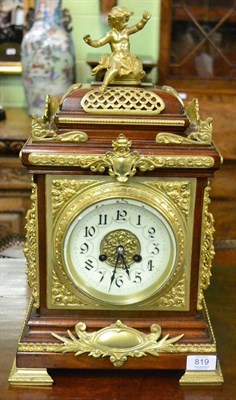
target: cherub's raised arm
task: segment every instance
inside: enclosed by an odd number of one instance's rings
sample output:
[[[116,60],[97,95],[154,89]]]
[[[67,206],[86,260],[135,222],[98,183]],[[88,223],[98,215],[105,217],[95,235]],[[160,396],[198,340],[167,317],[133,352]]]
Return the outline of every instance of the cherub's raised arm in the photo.
[[[110,42],[110,37],[109,33],[107,34],[101,38],[97,40],[93,40],[89,35],[84,36],[83,40],[89,45],[92,47],[97,48],[95,47],[100,47]]]
[[[151,14],[147,11],[146,10],[143,14],[143,18],[135,25],[129,28],[128,29],[128,34],[132,34],[137,32],[142,29],[143,29],[143,28],[151,17]]]

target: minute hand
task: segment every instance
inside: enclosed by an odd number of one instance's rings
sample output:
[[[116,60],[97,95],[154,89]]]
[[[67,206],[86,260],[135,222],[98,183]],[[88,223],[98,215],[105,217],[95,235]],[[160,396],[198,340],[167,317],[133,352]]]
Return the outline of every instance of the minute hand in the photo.
[[[110,286],[109,287],[109,291],[110,291],[112,284],[115,278],[117,268],[119,260],[121,256],[119,253],[117,253],[116,260],[113,272],[111,278]]]

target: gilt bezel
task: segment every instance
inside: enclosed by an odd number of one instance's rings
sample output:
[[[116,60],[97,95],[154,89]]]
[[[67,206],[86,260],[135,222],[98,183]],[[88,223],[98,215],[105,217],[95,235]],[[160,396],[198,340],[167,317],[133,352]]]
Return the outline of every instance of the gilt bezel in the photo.
[[[184,244],[186,241],[186,222],[181,213],[170,199],[160,190],[156,188],[154,189],[147,187],[143,178],[136,178],[135,182],[122,184],[122,183],[112,181],[110,178],[97,180],[94,180],[94,184],[90,185],[79,193],[77,193],[62,207],[55,220],[53,232],[53,239],[54,247],[53,262],[56,268],[59,279],[70,293],[80,299],[80,302],[84,308],[103,306],[110,308],[115,307],[131,307],[134,305],[140,305],[144,306],[154,299],[160,297],[170,289],[176,282],[184,270],[185,252]],[[63,250],[65,234],[73,221],[80,213],[90,205],[108,198],[123,198],[136,200],[144,203],[158,211],[172,228],[176,243],[176,259],[175,266],[167,282],[150,295],[142,296],[136,303],[131,305],[126,302],[119,300],[112,303],[107,301],[105,297],[98,299],[94,293],[87,294],[79,284],[76,288],[66,271],[63,258]]]

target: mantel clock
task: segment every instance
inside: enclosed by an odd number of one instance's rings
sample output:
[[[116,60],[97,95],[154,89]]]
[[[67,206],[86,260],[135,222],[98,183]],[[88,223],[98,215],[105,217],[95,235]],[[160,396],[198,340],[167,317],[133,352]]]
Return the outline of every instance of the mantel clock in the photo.
[[[33,176],[31,206],[27,216],[26,254],[28,281],[32,289],[32,297],[17,350],[16,364],[9,379],[11,384],[49,385],[53,382],[46,370],[52,368],[99,369],[185,369],[188,356],[209,357],[217,355],[215,339],[204,299],[204,290],[209,286],[213,255],[213,218],[208,209],[210,185],[209,180],[220,166],[221,156],[212,142],[212,119],[201,120],[197,99],[185,106],[175,90],[169,86],[159,87],[138,81],[137,60],[133,61],[133,70],[124,78],[121,71],[114,70],[114,61],[121,49],[112,43],[113,54],[97,68],[108,68],[103,83],[89,86],[77,84],[71,87],[58,104],[55,98],[47,97],[44,117],[33,117],[31,136],[21,152],[22,162]],[[186,371],[180,383],[223,383],[218,361],[213,371]],[[143,18],[135,27],[141,29],[151,16],[145,12]],[[96,45],[90,37],[86,37],[87,44]],[[130,65],[133,56],[127,54],[126,60]],[[130,35],[136,30],[125,27]],[[120,56],[120,66],[124,67],[124,59]]]

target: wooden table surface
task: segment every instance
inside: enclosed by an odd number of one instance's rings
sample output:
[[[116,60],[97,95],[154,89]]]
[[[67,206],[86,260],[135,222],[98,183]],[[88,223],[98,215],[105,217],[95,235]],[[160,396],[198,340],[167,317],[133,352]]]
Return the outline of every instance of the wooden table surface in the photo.
[[[179,386],[178,381],[183,371],[124,371],[120,370],[106,371],[76,371],[72,370],[48,371],[54,380],[54,386],[45,388],[21,387],[9,387],[8,378],[15,354],[17,343],[30,293],[26,283],[25,268],[24,261],[0,259],[1,306],[0,355],[0,400],[55,400],[59,399],[68,400],[125,400],[131,400],[135,399],[146,400],[150,399],[154,400],[236,400],[236,390],[235,386],[236,374],[236,337],[235,292],[236,282],[235,265],[236,261],[214,267],[211,287],[207,291],[206,298],[218,346],[218,353],[225,382],[222,386],[188,387]]]

